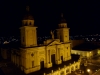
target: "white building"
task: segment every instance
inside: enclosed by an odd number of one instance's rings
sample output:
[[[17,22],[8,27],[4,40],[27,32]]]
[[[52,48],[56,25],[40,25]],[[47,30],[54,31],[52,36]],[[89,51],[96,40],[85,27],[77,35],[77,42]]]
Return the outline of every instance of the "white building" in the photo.
[[[85,58],[90,58],[99,54],[98,53],[99,50],[97,46],[89,43],[83,43],[85,44],[81,44],[72,48],[71,53],[74,54],[81,55],[83,59],[84,58],[87,57]]]
[[[35,75],[43,75],[44,72],[44,75],[48,74],[49,75],[57,75],[61,74],[62,75],[66,75],[67,73],[71,73],[71,71],[75,71],[75,70],[80,68],[80,64],[79,55],[78,57],[74,55],[75,56],[71,56],[71,48],[70,44],[71,44],[69,41],[69,27],[68,29],[67,24],[64,18],[63,19],[63,15],[60,17],[62,18],[60,23],[58,25],[59,28],[56,29],[57,33],[57,38],[55,39],[53,32],[51,32],[52,38],[45,41],[44,42],[42,45],[38,45],[37,42],[37,32],[36,28],[37,28],[34,24],[34,18],[29,14],[28,14],[23,18],[22,23],[22,27],[20,27],[21,35],[21,47],[18,49],[12,49],[11,58],[12,62],[17,66],[23,71],[27,74],[32,73]],[[76,57],[77,59],[77,60],[73,58]],[[42,72],[41,70],[42,68]],[[29,13],[29,10],[28,11]],[[73,59],[75,60],[72,60]]]

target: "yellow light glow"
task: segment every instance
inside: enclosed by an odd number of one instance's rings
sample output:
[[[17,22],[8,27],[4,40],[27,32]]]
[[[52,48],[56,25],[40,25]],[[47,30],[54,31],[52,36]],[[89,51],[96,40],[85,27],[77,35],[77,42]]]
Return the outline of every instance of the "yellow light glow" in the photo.
[[[90,72],[90,69],[87,69],[87,72]]]

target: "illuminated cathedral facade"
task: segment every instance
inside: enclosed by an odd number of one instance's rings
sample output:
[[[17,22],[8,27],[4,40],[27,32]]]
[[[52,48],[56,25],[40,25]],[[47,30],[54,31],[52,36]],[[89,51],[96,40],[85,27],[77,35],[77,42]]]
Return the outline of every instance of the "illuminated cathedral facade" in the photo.
[[[67,63],[70,65],[66,65],[66,63],[61,69],[60,65],[61,65],[65,62],[70,61],[72,59],[71,52],[71,48],[70,46],[71,44],[69,40],[69,27],[68,29],[66,21],[63,17],[63,15],[61,15],[61,21],[58,25],[58,29],[55,29],[55,30],[57,33],[57,38],[55,39],[53,30],[51,33],[52,38],[44,41],[45,42],[41,45],[37,44],[37,28],[34,24],[34,18],[29,14],[28,14],[23,18],[22,23],[22,27],[20,27],[21,39],[21,46],[18,51],[18,49],[13,49],[11,55],[11,61],[18,67],[27,74],[32,73],[34,73],[44,69],[47,70],[51,70],[51,72],[45,73],[48,71],[44,71],[43,75],[51,74],[52,72],[52,75],[60,75],[61,71],[63,74],[61,75],[66,75],[68,70],[68,73],[71,73],[71,71],[75,71],[75,70],[80,68],[80,60],[75,61],[71,63],[72,62]],[[52,67],[56,66],[55,65],[60,67],[57,68],[59,69],[54,71],[54,68]]]

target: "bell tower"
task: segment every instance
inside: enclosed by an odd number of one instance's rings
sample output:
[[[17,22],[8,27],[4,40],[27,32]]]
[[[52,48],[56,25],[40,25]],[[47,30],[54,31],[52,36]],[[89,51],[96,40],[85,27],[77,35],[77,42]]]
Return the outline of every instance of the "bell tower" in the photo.
[[[65,43],[68,42],[69,42],[69,28],[67,27],[67,23],[63,16],[63,14],[61,14],[61,19],[59,25],[58,23],[57,35],[57,39],[60,39],[60,41]]]
[[[30,47],[37,46],[37,32],[36,28],[38,28],[34,26],[34,18],[33,18],[31,14],[30,16],[29,10],[29,6],[27,6],[26,8],[27,12],[26,10],[26,15],[24,17],[22,21],[22,27],[20,27],[21,39],[21,45],[24,47]]]

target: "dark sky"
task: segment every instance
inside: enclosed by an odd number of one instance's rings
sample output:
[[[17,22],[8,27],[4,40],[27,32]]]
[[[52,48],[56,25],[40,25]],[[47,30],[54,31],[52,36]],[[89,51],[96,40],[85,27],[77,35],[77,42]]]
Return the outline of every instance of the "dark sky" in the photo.
[[[19,0],[7,1],[2,0],[2,2],[0,2],[0,10],[1,8],[0,15],[0,34],[3,35],[17,35],[19,30],[19,27],[21,27],[21,21],[24,15],[26,7],[28,4],[30,7],[30,11],[35,19],[35,25],[38,26],[38,30],[39,34],[41,31],[43,35],[49,33],[49,30],[54,29],[55,29],[58,23],[60,17],[60,13],[64,12],[64,16],[68,24],[68,26],[70,29],[70,34],[79,34],[100,33],[100,27],[99,29],[100,21],[100,6],[99,4],[100,2],[92,1],[86,1],[86,2],[81,0],[79,1],[72,1],[68,0],[64,1],[65,0],[57,1],[49,0],[45,1],[41,0],[41,1],[34,0],[28,1],[30,0],[23,0],[17,1]]]

